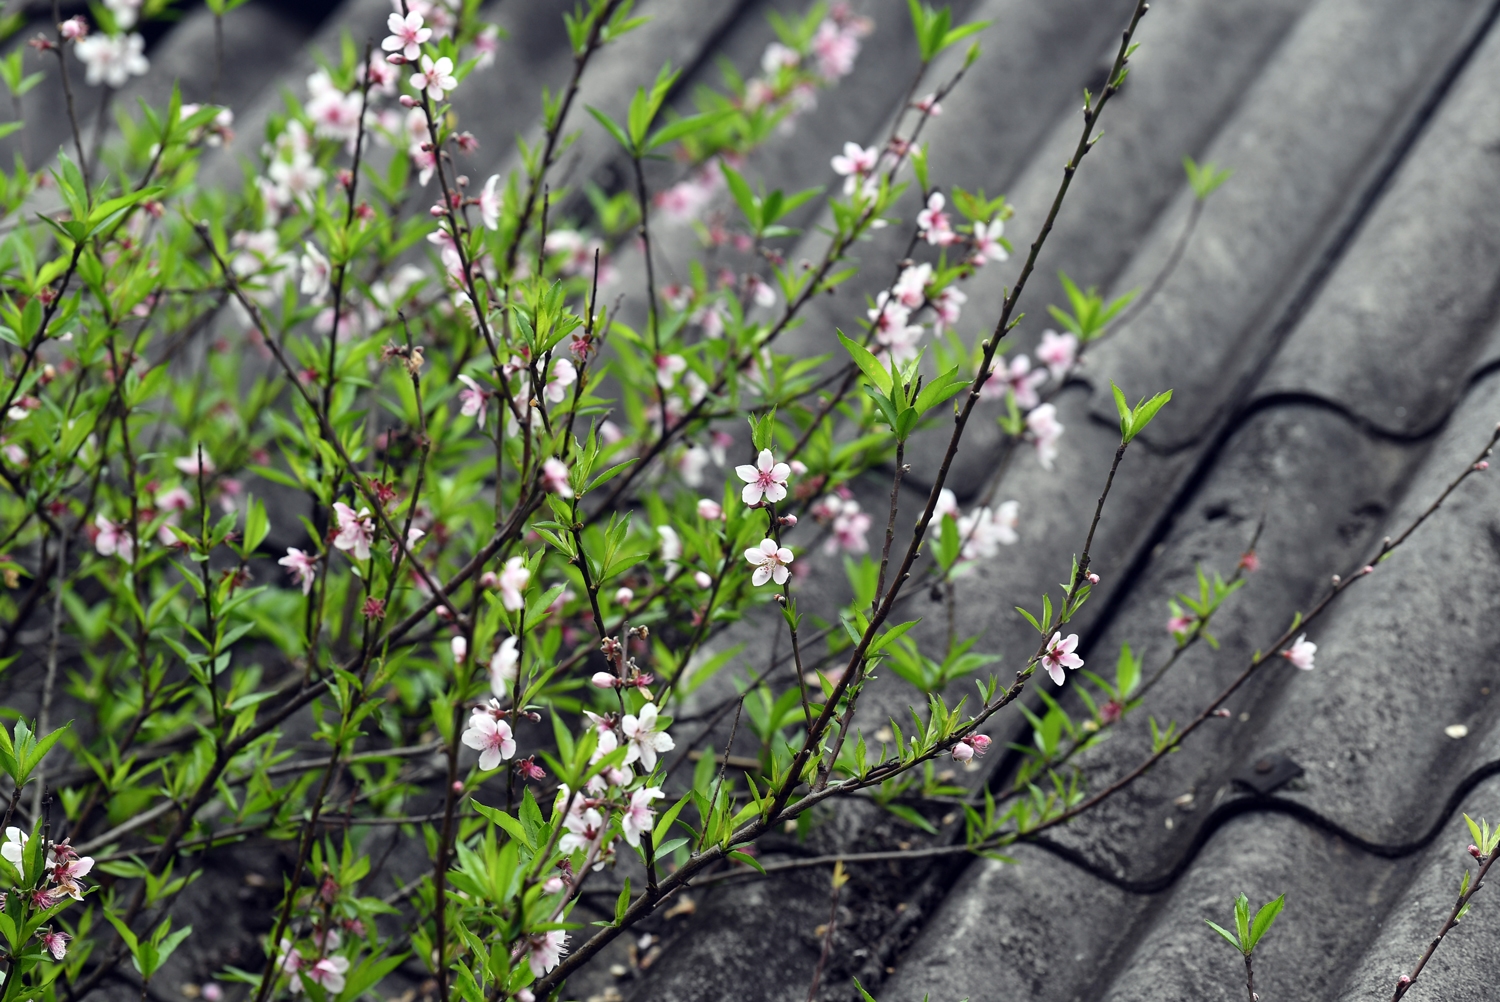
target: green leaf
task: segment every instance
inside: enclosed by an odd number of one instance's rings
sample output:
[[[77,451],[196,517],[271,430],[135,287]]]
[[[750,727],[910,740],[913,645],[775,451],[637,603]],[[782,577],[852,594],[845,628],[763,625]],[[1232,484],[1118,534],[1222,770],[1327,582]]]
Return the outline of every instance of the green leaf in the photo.
[[[676,141],[695,132],[708,128],[735,112],[734,108],[728,107],[718,110],[689,116],[678,119],[652,133],[645,143],[645,149],[649,151],[665,144]]]
[[[627,153],[636,153],[626,133],[607,114],[589,105],[586,110],[596,119]]]
[[[527,831],[520,821],[503,811],[481,804],[476,800],[471,800],[472,805],[480,814],[499,826],[516,841],[534,851],[536,847]]]
[[[836,330],[837,336],[855,363],[870,382],[887,395],[891,395],[893,382],[891,374],[874,356],[867,348],[844,335],[841,330]]]
[[[1200,166],[1190,157],[1184,156],[1183,163],[1189,182],[1196,196],[1200,201],[1205,200],[1220,186],[1232,176],[1233,171],[1229,169],[1220,170],[1213,162],[1207,162]]]
[[[1285,895],[1283,894],[1260,908],[1257,912],[1251,925],[1247,950],[1253,950],[1263,936],[1269,929],[1285,906]]]
[[[1238,951],[1240,950],[1240,944],[1238,939],[1229,931],[1209,920],[1205,920],[1206,924],[1220,935],[1233,947]]]

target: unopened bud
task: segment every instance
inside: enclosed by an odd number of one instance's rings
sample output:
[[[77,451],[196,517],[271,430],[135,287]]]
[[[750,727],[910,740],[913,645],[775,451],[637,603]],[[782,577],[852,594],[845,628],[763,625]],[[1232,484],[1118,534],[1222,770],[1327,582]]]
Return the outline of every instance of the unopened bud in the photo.
[[[462,781],[456,780],[450,785],[454,794],[462,794],[464,791],[464,785]]]
[[[1478,471],[1488,470],[1489,464],[1487,460],[1482,460],[1474,464],[1474,469]]]
[[[1331,579],[1333,585],[1336,587],[1341,584],[1342,579],[1340,575],[1334,574]]]
[[[1367,575],[1373,573],[1375,569],[1373,565],[1365,565],[1362,569],[1362,573]]]
[[[413,108],[417,105],[417,101],[409,95],[402,95],[399,100],[399,103],[404,107],[409,109]]]
[[[615,675],[606,671],[595,672],[590,681],[595,687],[606,690],[616,688],[618,681]]]
[[[1398,978],[1397,985],[1407,985],[1411,983],[1411,978],[1408,976],[1403,974]]]
[[[429,211],[431,216],[435,217],[441,217],[445,215],[447,211],[445,207],[439,204],[434,204]]]
[[[789,465],[792,474],[798,476],[806,474],[808,467],[799,460],[793,459]]]
[[[1098,585],[1100,581],[1100,576],[1092,572],[1087,575],[1087,578],[1091,585]]]
[[[1482,859],[1483,855],[1476,845],[1470,844],[1467,848],[1467,852],[1476,859]]]
[[[1229,718],[1232,716],[1232,712],[1227,708],[1220,707],[1214,711],[1214,716],[1222,718]]]
[[[787,527],[795,527],[798,522],[796,515],[787,515],[779,517],[780,524]]]
[[[461,187],[466,187],[469,183],[469,179],[467,175],[458,175],[455,182]]]

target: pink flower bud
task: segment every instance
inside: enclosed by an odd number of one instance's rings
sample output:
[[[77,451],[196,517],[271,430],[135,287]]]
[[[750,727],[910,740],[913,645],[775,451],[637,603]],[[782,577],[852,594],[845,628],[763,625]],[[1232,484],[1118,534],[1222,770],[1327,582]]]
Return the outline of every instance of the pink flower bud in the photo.
[[[479,577],[479,584],[486,589],[493,589],[499,587],[499,577],[494,571],[486,571]]]
[[[973,759],[975,753],[973,747],[965,741],[961,741],[954,745],[951,751],[952,757],[955,761],[967,763]]]
[[[1222,707],[1215,710],[1213,715],[1222,718],[1229,718],[1232,716],[1232,712],[1227,708]]]
[[[982,756],[987,750],[992,741],[988,736],[981,734],[976,734],[970,737],[968,741],[974,749],[976,754]]]
[[[544,893],[549,894],[554,894],[563,890],[566,884],[562,877],[558,876],[554,876],[545,882],[543,888]]]
[[[1476,845],[1470,844],[1467,848],[1467,852],[1476,859],[1482,859],[1483,855]]]
[[[779,517],[779,521],[783,526],[790,527],[795,527],[799,521],[795,515],[787,515]]]
[[[1474,469],[1478,471],[1484,471],[1489,468],[1489,464],[1487,460],[1481,460],[1474,465]]]
[[[1375,569],[1373,565],[1366,565],[1362,570],[1362,574],[1372,574]]]
[[[404,107],[409,109],[415,107],[418,103],[414,98],[409,95],[402,95],[399,100],[399,103]]]
[[[1400,985],[1406,985],[1411,983],[1411,979],[1409,976],[1402,974],[1398,979],[1397,983]]]
[[[616,592],[614,598],[615,602],[622,606],[627,606],[634,600],[634,594],[633,590],[627,587],[621,587]]]
[[[710,499],[704,498],[697,501],[697,513],[700,518],[711,521],[723,519],[723,509],[719,503]]]
[[[1331,579],[1332,585],[1336,587],[1340,585],[1342,580],[1341,576],[1337,574],[1333,574]]]
[[[445,215],[447,210],[441,204],[434,204],[429,210],[430,215],[436,218]]]
[[[70,41],[80,40],[88,35],[88,22],[82,16],[75,16],[63,22],[60,26],[60,32],[63,38]]]
[[[793,459],[789,465],[792,474],[798,476],[804,475],[807,471],[807,466],[799,460]]]
[[[1092,572],[1087,575],[1087,578],[1091,585],[1098,585],[1100,581],[1100,576]]]
[[[453,657],[455,662],[460,664],[466,659],[467,653],[467,641],[465,637],[461,636],[452,637],[450,644]]]
[[[618,681],[616,676],[609,672],[603,671],[595,673],[591,679],[591,683],[596,687],[602,689],[615,689]]]
[[[464,791],[464,786],[463,782],[459,780],[456,780],[452,783],[451,788],[454,794],[462,794]]]
[[[697,571],[694,575],[694,580],[698,587],[706,589],[712,586],[712,579],[710,575],[703,571]]]

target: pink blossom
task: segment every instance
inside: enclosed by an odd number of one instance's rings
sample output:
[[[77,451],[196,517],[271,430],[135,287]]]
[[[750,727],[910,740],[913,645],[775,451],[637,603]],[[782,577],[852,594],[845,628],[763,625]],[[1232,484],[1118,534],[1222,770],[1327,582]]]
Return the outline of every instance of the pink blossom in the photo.
[[[334,507],[339,531],[334,540],[334,547],[347,552],[352,551],[356,559],[362,563],[370,559],[370,544],[373,542],[375,531],[373,522],[368,518],[368,509],[362,507],[357,514],[351,507],[341,502],[335,502]]]
[[[127,35],[115,35],[93,34],[75,42],[75,54],[86,67],[86,82],[93,86],[103,84],[116,89],[123,87],[131,76],[145,75],[150,66],[144,54],[144,38],[138,32]]]
[[[906,268],[902,271],[892,291],[901,304],[912,309],[920,307],[927,299],[926,287],[932,280],[933,269],[931,265],[925,263]],[[940,193],[933,197],[941,198]]]
[[[570,498],[574,496],[574,492],[569,482],[570,472],[566,464],[554,457],[550,457],[543,463],[542,477],[543,483],[546,489],[565,498]]]
[[[458,394],[461,405],[461,415],[466,416],[476,417],[479,425],[483,426],[486,417],[488,393],[470,376],[460,373],[457,378],[465,387]]]
[[[997,218],[987,223],[975,223],[973,229],[974,254],[969,261],[976,267],[982,266],[987,261],[1003,262],[1008,259],[1008,252],[1001,242],[1004,229],[1004,222]]]
[[[767,74],[774,74],[783,68],[796,67],[802,58],[797,51],[781,43],[774,42],[769,43],[762,56],[760,65],[763,72]]]
[[[319,70],[308,78],[309,99],[304,109],[313,121],[315,134],[320,137],[341,141],[351,145],[357,139],[363,102],[361,95],[355,92],[344,93],[335,86],[326,71]]]
[[[489,662],[488,669],[492,693],[496,697],[503,697],[510,694],[513,684],[518,678],[519,659],[518,640],[515,636],[509,636],[503,640]]]
[[[879,161],[879,150],[875,147],[862,148],[856,142],[845,142],[843,154],[834,156],[831,161],[832,168],[838,175],[846,177],[844,192],[845,196],[852,195],[859,180],[875,171]]]
[[[665,355],[656,357],[656,380],[659,387],[665,390],[672,388],[678,375],[687,369],[687,363],[684,357],[680,355]]]
[[[742,501],[747,505],[759,505],[763,497],[767,502],[774,503],[783,500],[787,494],[785,485],[791,473],[790,465],[783,463],[777,463],[770,449],[763,449],[759,452],[756,466],[744,465],[736,467],[735,474],[747,484],[742,491]]]
[[[561,956],[566,950],[567,932],[560,930],[553,930],[530,937],[528,948],[528,962],[534,976],[539,978],[556,967],[560,961]]]
[[[950,221],[944,210],[946,202],[943,193],[934,191],[928,198],[925,209],[918,213],[917,222],[919,231],[930,245],[947,245],[957,241],[957,234],[952,230]]]
[[[755,304],[762,308],[771,308],[777,303],[777,295],[775,289],[758,275],[751,273],[746,276],[745,282],[748,293]]]
[[[309,595],[316,575],[317,561],[316,556],[296,548],[288,548],[286,555],[278,560],[278,564],[288,568],[302,588],[304,595]]]
[[[997,556],[1001,545],[1009,546],[1017,542],[1018,502],[1011,499],[994,508],[982,507],[959,519],[957,525],[959,537],[964,541],[962,552],[964,559],[991,559]]]
[[[1032,410],[1026,417],[1026,427],[1034,438],[1038,453],[1038,460],[1044,470],[1051,470],[1058,452],[1056,443],[1063,433],[1064,427],[1056,418],[1056,409],[1052,403],[1044,403]]]
[[[955,493],[949,488],[941,488],[937,502],[934,508],[933,523],[944,517],[959,518],[960,512]]]
[[[1252,574],[1260,568],[1260,559],[1255,551],[1251,550],[1243,553],[1238,563],[1238,567]]]
[[[1314,670],[1314,656],[1318,645],[1306,640],[1304,634],[1297,639],[1289,649],[1283,651],[1282,655],[1297,668],[1306,671]]]
[[[629,804],[622,813],[621,826],[626,841],[633,847],[639,847],[641,835],[652,830],[654,825],[655,813],[650,806],[651,802],[665,796],[659,787],[646,787],[633,792]]]
[[[1060,379],[1072,368],[1076,361],[1078,342],[1072,333],[1059,335],[1056,331],[1048,330],[1043,332],[1041,342],[1036,351],[1037,359],[1047,365],[1053,378]]]
[[[503,194],[498,187],[501,180],[500,175],[496,174],[489,178],[481,191],[478,202],[482,222],[486,229],[497,230],[503,202]]]
[[[349,959],[341,956],[328,956],[317,961],[308,967],[305,972],[308,979],[318,984],[328,992],[336,995],[344,989],[346,982],[345,975],[350,965]]]
[[[937,327],[939,334],[943,329],[954,326],[959,320],[962,304],[967,301],[967,295],[955,286],[950,285],[942,289],[932,304],[938,318]]]
[[[933,117],[939,117],[942,113],[942,106],[938,101],[936,93],[931,93],[915,102],[914,108]]]
[[[745,559],[756,567],[751,579],[755,586],[760,586],[773,579],[777,585],[785,584],[789,576],[789,565],[794,561],[794,553],[788,548],[778,546],[775,540],[767,538],[762,541],[759,546],[745,550]]]
[[[453,74],[453,64],[450,58],[445,56],[434,61],[424,54],[420,59],[421,71],[413,75],[410,82],[413,88],[419,92],[425,90],[432,101],[442,101],[447,93],[455,90],[458,82]]]
[[[995,361],[989,378],[981,388],[981,397],[1002,396],[1008,392],[1015,393],[1016,404],[1022,411],[1028,411],[1038,406],[1040,400],[1037,390],[1048,378],[1046,370],[1040,369],[1033,370],[1028,355],[1018,354],[1010,359],[1008,365],[1003,358]]]
[[[824,549],[825,553],[833,553],[840,549],[849,553],[863,553],[869,551],[866,535],[872,524],[871,516],[862,512],[858,502],[852,499],[837,499],[840,509],[833,515],[831,528],[832,534],[825,544]]]
[[[70,938],[67,933],[60,931],[53,931],[49,929],[40,933],[38,937],[44,949],[51,953],[55,960],[60,961],[66,957],[67,943]]]
[[[63,22],[59,27],[61,35],[66,41],[77,41],[86,37],[89,30],[88,21],[81,16],[76,15]]]
[[[967,763],[977,756],[984,756],[992,740],[983,734],[976,734],[963,739],[956,743],[951,750],[952,758],[957,761]]]
[[[193,496],[186,490],[179,486],[158,493],[155,499],[157,507],[162,510],[177,512],[185,512],[193,506]]]
[[[724,514],[722,506],[717,502],[708,498],[700,498],[697,503],[696,510],[698,517],[710,521],[716,521],[722,519]]]
[[[421,54],[420,46],[432,36],[432,30],[423,26],[423,17],[418,13],[412,12],[403,17],[398,13],[390,14],[387,21],[388,30],[392,33],[381,42],[382,49],[388,52],[399,52],[406,61],[415,62]]]
[[[521,609],[525,603],[522,594],[529,581],[531,573],[522,557],[516,556],[508,559],[499,577],[498,585],[502,598],[502,603],[507,610],[514,611]]]
[[[1168,633],[1174,635],[1184,634],[1192,629],[1197,620],[1196,616],[1178,612],[1167,621],[1166,628]]]
[[[1063,686],[1065,678],[1064,668],[1077,669],[1083,665],[1083,659],[1074,653],[1079,641],[1078,635],[1072,633],[1065,640],[1059,632],[1053,635],[1041,660],[1041,665],[1048,673],[1056,685]]]
[[[478,764],[481,770],[488,771],[498,768],[502,761],[508,760],[514,756],[516,748],[510,725],[505,720],[497,720],[488,710],[476,707],[472,713],[467,727],[460,738],[463,744],[480,752]]]
[[[493,64],[498,54],[500,28],[494,24],[487,24],[473,41],[474,48],[478,54],[476,69],[484,69]]]
[[[399,70],[383,56],[377,53],[371,58],[368,70],[369,81],[376,91],[387,96],[394,95],[399,82]],[[365,68],[362,64],[358,69],[357,78],[363,84],[365,77]]]
[[[330,292],[331,263],[313,243],[309,241],[304,243],[305,252],[300,259],[301,275],[300,292],[315,302],[321,302]]]
[[[127,527],[113,523],[98,513],[94,524],[98,531],[94,541],[97,552],[102,556],[118,555],[126,563],[133,563],[134,539]]]
[[[196,454],[186,457],[177,457],[173,462],[174,467],[187,476],[196,476],[201,472],[206,475],[210,475],[217,471],[210,457],[204,456],[201,463]]]
[[[825,19],[820,25],[812,41],[811,49],[818,62],[818,72],[825,80],[832,81],[848,75],[852,70],[860,48],[858,37],[853,31],[846,30],[830,19]]]
[[[639,760],[647,773],[655,768],[658,754],[673,750],[675,742],[665,731],[659,729],[658,709],[654,703],[646,703],[638,715],[626,714],[621,719],[621,729],[628,744],[627,754],[623,764],[628,766]]]
[[[577,370],[571,361],[566,358],[556,358],[552,364],[550,377],[544,386],[544,394],[549,401],[555,404],[563,401],[567,395],[567,388],[577,381]]]
[[[69,858],[60,858],[51,868],[51,876],[58,890],[77,900],[82,900],[84,889],[80,879],[90,873],[95,861],[92,857],[71,855],[72,851],[68,846]],[[61,857],[61,848],[57,851]]]

